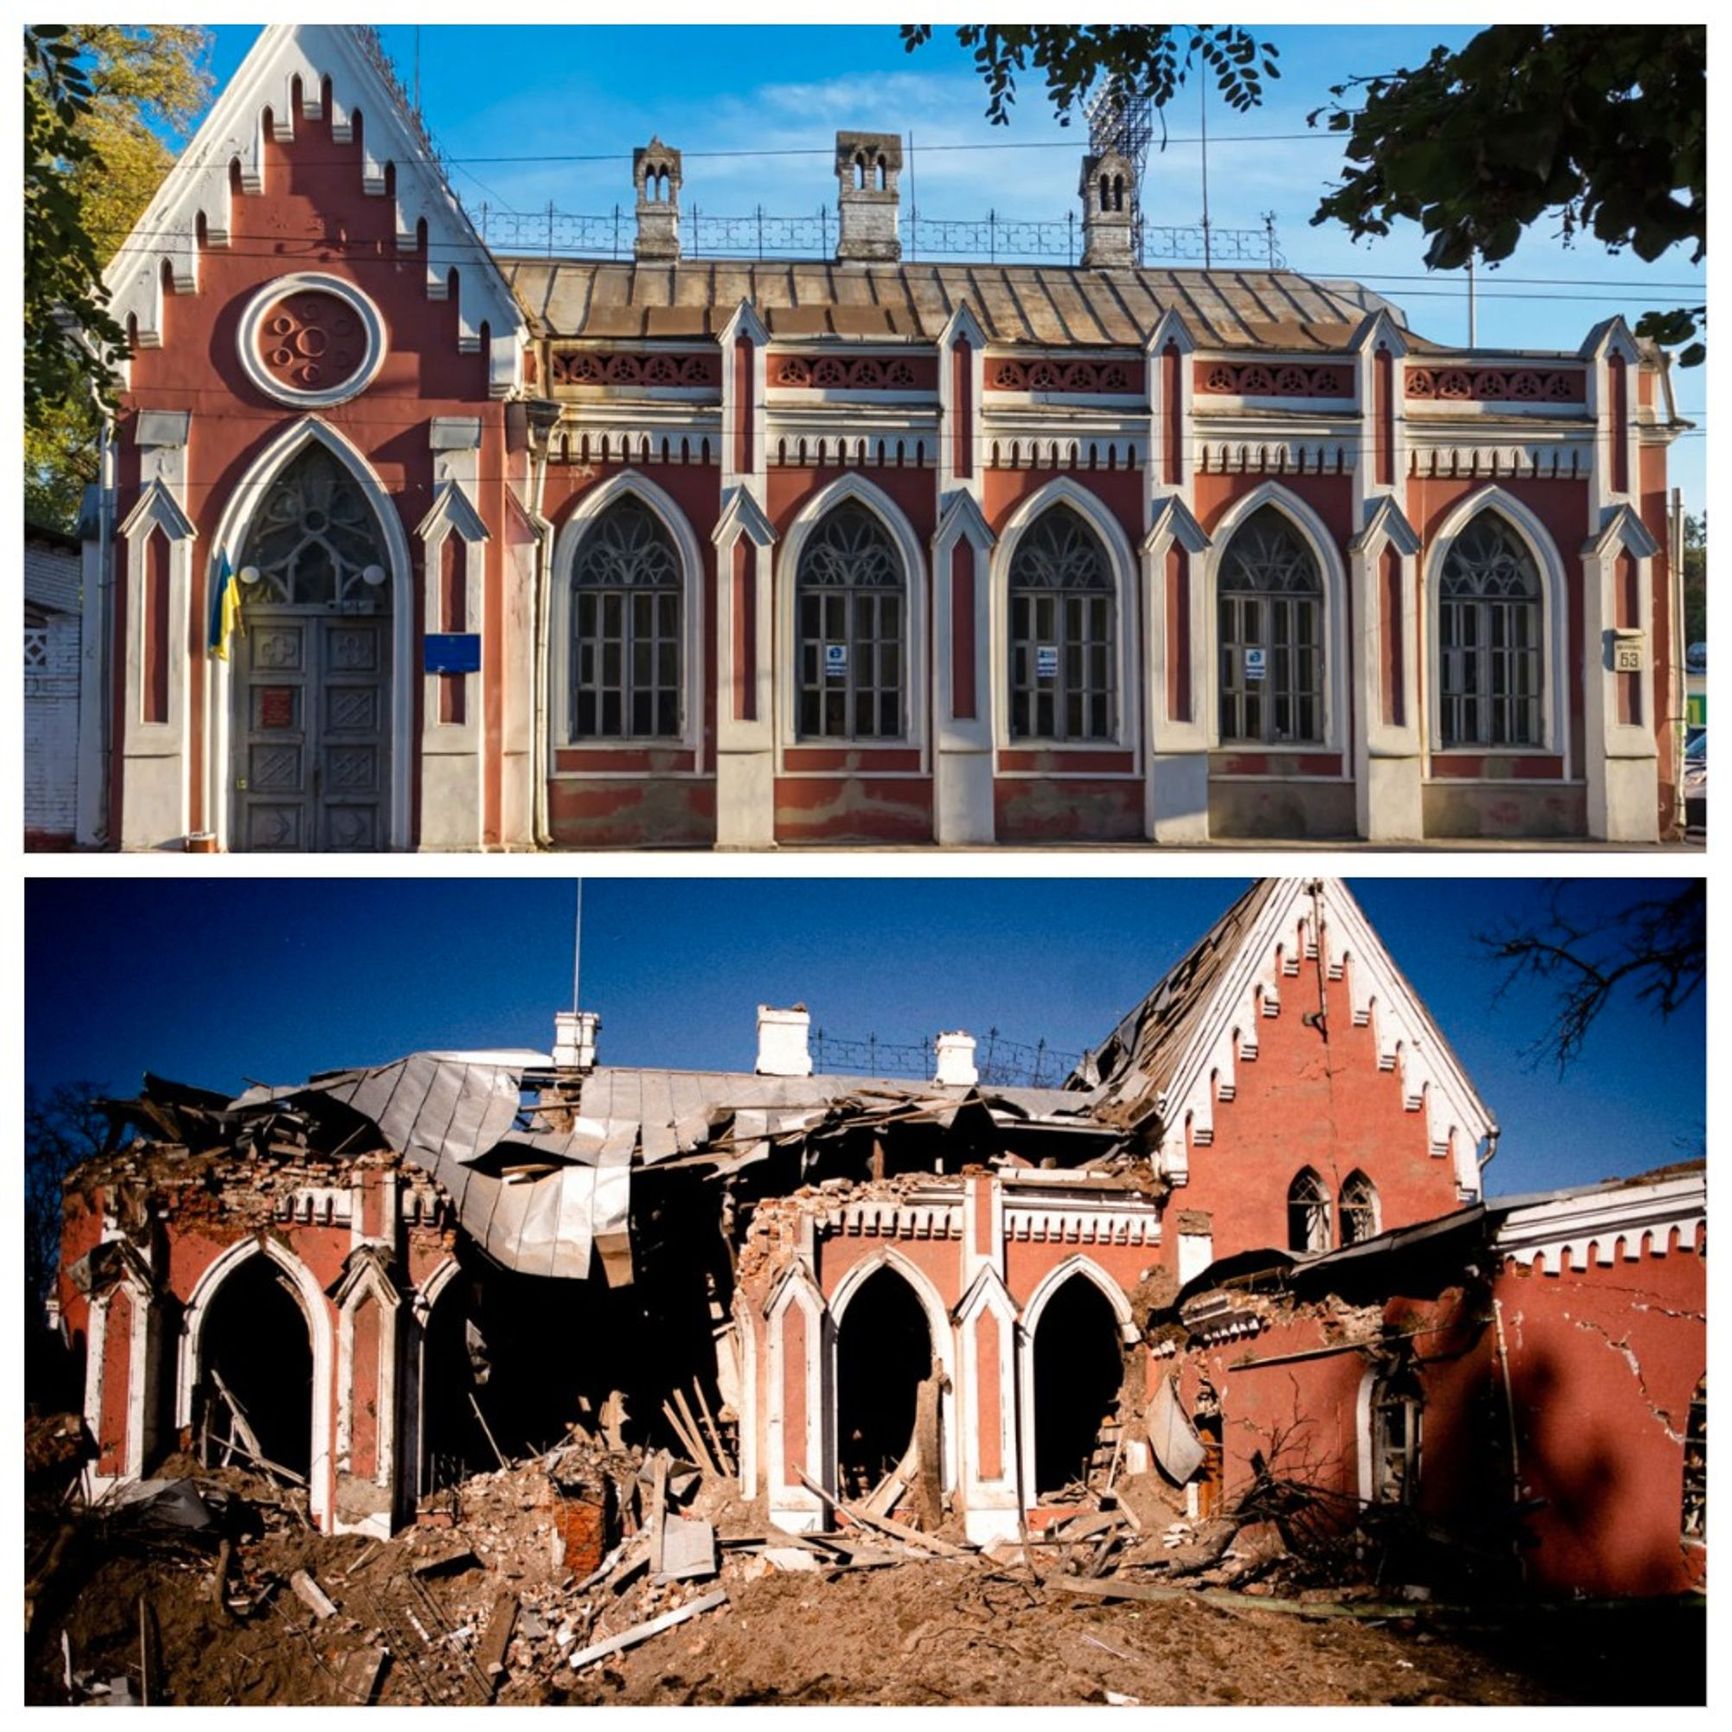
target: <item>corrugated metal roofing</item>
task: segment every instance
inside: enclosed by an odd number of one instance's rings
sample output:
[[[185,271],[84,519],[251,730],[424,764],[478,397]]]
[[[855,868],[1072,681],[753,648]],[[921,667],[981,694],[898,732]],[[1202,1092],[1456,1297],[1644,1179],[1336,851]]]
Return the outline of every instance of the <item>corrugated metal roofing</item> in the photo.
[[[751,303],[774,337],[837,336],[935,341],[964,302],[995,344],[1042,346],[1142,346],[1167,308],[1177,309],[1204,346],[1307,352],[1339,351],[1366,317],[1362,289],[1352,293],[1293,271],[1106,269],[1033,264],[927,263],[880,264],[692,259],[653,265],[611,261],[502,257],[497,260],[538,335],[571,338],[715,338],[743,301]]]

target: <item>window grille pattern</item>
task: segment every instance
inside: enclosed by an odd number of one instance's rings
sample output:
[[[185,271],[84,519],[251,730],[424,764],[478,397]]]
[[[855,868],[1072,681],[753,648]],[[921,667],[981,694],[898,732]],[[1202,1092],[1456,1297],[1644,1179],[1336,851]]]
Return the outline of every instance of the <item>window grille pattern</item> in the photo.
[[[1116,600],[1107,552],[1096,532],[1071,508],[1056,505],[1041,515],[1019,539],[1009,571],[1010,736],[1072,742],[1109,740],[1115,737],[1117,655]]]
[[[1501,516],[1485,511],[1452,541],[1439,582],[1439,657],[1442,743],[1446,746],[1535,746],[1542,743],[1541,585],[1537,563],[1527,546]]]
[[[1323,1252],[1331,1247],[1329,1194],[1318,1175],[1308,1167],[1294,1178],[1288,1194],[1288,1233],[1289,1249],[1299,1252]]]
[[[682,575],[679,555],[666,525],[645,502],[628,494],[607,507],[587,529],[577,549],[573,566],[572,739],[581,741],[678,738],[681,731],[681,645]]]
[[[1223,556],[1218,583],[1220,683],[1219,719],[1221,740],[1279,744],[1320,743],[1323,738],[1323,691],[1322,582],[1316,556],[1288,518],[1273,506],[1262,506],[1236,531]]]
[[[1423,1402],[1418,1383],[1411,1372],[1402,1372],[1380,1379],[1373,1387],[1371,1406],[1372,1500],[1380,1503],[1411,1504],[1418,1498]]]
[[[377,579],[389,567],[381,526],[360,482],[331,452],[315,444],[291,462],[269,489],[249,529],[238,568],[257,568],[259,581],[240,586],[241,601],[371,612],[389,611],[392,586]]]
[[[25,626],[24,631],[24,664],[26,671],[40,670],[46,667],[48,662],[48,633],[45,627]]]
[[[1342,1184],[1339,1199],[1339,1227],[1340,1241],[1343,1246],[1358,1243],[1375,1236],[1379,1230],[1377,1193],[1372,1181],[1362,1172],[1354,1171]]]
[[[798,694],[796,724],[801,739],[894,739],[903,735],[903,687],[905,584],[901,559],[883,522],[858,502],[844,502],[827,513],[811,532],[801,550],[796,581]]]

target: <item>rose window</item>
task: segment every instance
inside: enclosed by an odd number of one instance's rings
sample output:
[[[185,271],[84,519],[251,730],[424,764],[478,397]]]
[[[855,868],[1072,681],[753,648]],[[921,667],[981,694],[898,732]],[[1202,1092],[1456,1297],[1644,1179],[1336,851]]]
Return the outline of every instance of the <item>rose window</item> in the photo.
[[[368,355],[367,333],[355,309],[339,296],[322,290],[309,290],[287,296],[273,305],[260,322],[258,336],[259,359],[275,382],[293,391],[324,392],[343,386],[362,370]]]

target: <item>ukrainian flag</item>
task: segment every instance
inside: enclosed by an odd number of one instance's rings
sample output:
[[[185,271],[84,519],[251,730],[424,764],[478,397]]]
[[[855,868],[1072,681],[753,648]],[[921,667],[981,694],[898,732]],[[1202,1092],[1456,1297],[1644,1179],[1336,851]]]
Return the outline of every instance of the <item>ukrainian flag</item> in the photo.
[[[209,619],[208,650],[218,658],[227,661],[230,639],[236,631],[244,630],[241,620],[239,586],[226,552],[221,558],[212,588]]]

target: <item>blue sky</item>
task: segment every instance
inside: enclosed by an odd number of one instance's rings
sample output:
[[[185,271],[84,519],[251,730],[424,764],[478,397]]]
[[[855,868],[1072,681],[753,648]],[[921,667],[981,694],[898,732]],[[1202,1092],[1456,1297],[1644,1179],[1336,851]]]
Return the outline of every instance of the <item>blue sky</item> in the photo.
[[[1025,83],[1008,129],[986,123],[984,86],[949,29],[912,55],[887,25],[426,26],[419,31],[422,109],[466,205],[597,214],[630,204],[629,152],[656,133],[685,152],[684,206],[718,214],[807,215],[835,197],[828,156],[836,128],[856,127],[913,134],[913,200],[928,217],[1061,218],[1074,207],[1083,128],[1058,126],[1038,75]],[[1259,108],[1241,116],[1210,102],[1210,220],[1219,227],[1258,227],[1272,209],[1289,263],[1314,275],[1358,277],[1406,307],[1413,328],[1446,343],[1468,338],[1464,281],[1424,277],[1418,228],[1356,246],[1340,229],[1308,226],[1318,198],[1340,167],[1340,142],[1304,123],[1342,77],[1420,63],[1434,44],[1467,41],[1472,26],[1311,26],[1276,23],[1257,30],[1279,48],[1282,73]],[[1680,247],[1650,267],[1588,241],[1569,250],[1538,224],[1499,271],[1480,274],[1479,342],[1485,346],[1572,348],[1601,317],[1696,302],[1705,273]],[[1152,158],[1143,204],[1153,224],[1194,225],[1202,213],[1195,84],[1169,110],[1170,147]],[[1672,449],[1673,478],[1693,511],[1705,504],[1705,438],[1686,435]],[[213,70],[226,79],[257,35],[252,26],[217,28]],[[1705,431],[1705,376],[1700,368],[1677,376],[1680,410]],[[382,36],[408,85],[415,65],[417,27],[391,23]]]
[[[570,1006],[575,885],[560,879],[34,879],[26,889],[26,1077],[38,1089],[78,1078],[129,1092],[146,1070],[225,1091],[433,1048],[550,1045],[553,1012]],[[1097,1043],[1245,886],[1237,879],[778,879],[589,877],[584,888],[583,1000],[602,1015],[603,1062],[750,1069],[755,1051],[755,1005],[803,1001],[832,1036],[912,1043],[948,1027],[1075,1050]],[[1520,1056],[1546,1012],[1546,996],[1525,986],[1497,1000],[1499,973],[1470,942],[1489,922],[1535,908],[1543,887],[1532,879],[1356,879],[1352,887],[1399,964],[1415,984],[1504,1127],[1491,1188],[1506,1194],[1635,1173],[1698,1151],[1705,1114],[1705,1038],[1701,998],[1668,1025],[1618,1003],[1594,1027],[1585,1056],[1564,1079]],[[1644,887],[1628,880],[1582,880],[1578,913],[1616,905]]]

